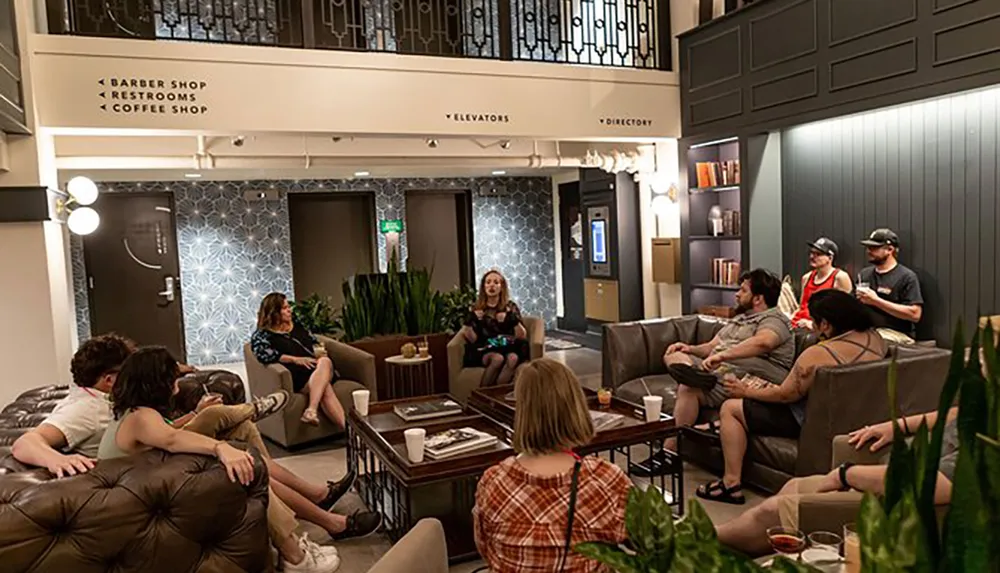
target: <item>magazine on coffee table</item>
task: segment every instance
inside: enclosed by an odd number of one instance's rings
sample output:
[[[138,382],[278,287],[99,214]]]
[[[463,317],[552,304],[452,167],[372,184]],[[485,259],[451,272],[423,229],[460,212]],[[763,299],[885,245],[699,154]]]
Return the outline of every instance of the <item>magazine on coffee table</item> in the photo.
[[[594,428],[596,432],[604,431],[621,425],[624,421],[624,415],[607,412],[602,412],[591,410],[590,413]]]
[[[454,415],[462,413],[462,406],[458,403],[450,399],[444,398],[441,399],[394,406],[394,412],[400,417],[406,421],[416,421]]]
[[[497,442],[497,437],[470,427],[463,428],[447,430],[427,437],[425,444],[425,452],[431,459],[439,459],[453,456],[493,445]]]

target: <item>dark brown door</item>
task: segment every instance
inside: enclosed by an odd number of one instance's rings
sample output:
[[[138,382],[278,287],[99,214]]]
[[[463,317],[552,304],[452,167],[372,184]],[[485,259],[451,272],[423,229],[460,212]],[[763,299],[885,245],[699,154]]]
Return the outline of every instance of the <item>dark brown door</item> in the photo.
[[[373,193],[289,193],[289,218],[295,299],[302,299],[314,294],[329,298],[334,308],[343,304],[342,282],[353,275],[370,273],[374,271],[375,210]]]
[[[449,291],[459,285],[472,283],[474,270],[472,262],[471,231],[471,203],[468,191],[453,192],[423,191],[418,190],[406,192],[407,268],[433,270],[431,286],[441,292]]]
[[[168,193],[109,193],[101,195],[94,206],[102,219],[97,230],[83,239],[85,263],[88,276],[90,317],[94,336],[112,331],[128,337],[143,345],[165,345],[180,361],[186,357],[179,277],[179,269],[172,195]]]

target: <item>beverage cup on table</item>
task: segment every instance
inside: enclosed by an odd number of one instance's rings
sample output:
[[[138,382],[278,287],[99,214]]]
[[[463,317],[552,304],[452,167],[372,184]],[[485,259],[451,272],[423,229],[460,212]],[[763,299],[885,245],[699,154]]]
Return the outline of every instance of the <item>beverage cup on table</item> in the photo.
[[[429,358],[429,347],[427,342],[419,342],[417,345],[417,349],[419,357],[424,358]]]
[[[354,390],[352,394],[355,410],[362,416],[367,416],[369,411],[370,391],[368,390]]]
[[[844,526],[844,556],[846,564],[845,573],[860,573],[861,569],[861,559],[860,538],[857,532],[856,524],[851,523]]]
[[[423,461],[424,457],[424,443],[426,435],[426,430],[422,428],[412,428],[404,431],[404,435],[407,453],[409,461],[415,463],[419,463]]]
[[[327,357],[328,355],[327,351],[324,345],[320,344],[313,345],[313,353],[316,358],[320,358]]]
[[[645,395],[643,399],[645,411],[645,418],[646,422],[655,422],[659,420],[662,408],[663,400],[662,396],[654,395]]]

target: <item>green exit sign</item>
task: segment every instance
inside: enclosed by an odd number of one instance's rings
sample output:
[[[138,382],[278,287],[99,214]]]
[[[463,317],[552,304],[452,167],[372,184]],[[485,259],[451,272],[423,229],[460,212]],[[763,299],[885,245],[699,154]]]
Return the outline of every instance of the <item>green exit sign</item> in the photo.
[[[400,219],[393,219],[389,220],[380,220],[380,229],[381,233],[389,233],[394,232],[399,233],[403,231],[403,221]]]

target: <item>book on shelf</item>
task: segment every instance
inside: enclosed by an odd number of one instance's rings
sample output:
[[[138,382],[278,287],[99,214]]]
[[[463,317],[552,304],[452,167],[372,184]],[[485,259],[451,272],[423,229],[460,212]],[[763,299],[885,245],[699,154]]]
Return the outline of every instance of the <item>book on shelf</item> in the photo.
[[[741,229],[740,210],[726,210],[723,212],[722,221],[722,232],[724,236],[736,236],[740,235]]]
[[[454,456],[494,445],[499,440],[494,436],[470,427],[446,430],[427,437],[425,443],[425,454],[432,459],[440,459]]]
[[[712,284],[732,286],[739,284],[739,277],[741,273],[741,267],[740,262],[733,259],[725,258],[712,258]]]
[[[394,406],[394,412],[401,418],[407,421],[415,421],[429,419],[454,415],[462,412],[462,406],[458,403],[449,399],[444,398],[440,399],[399,405]]]
[[[623,415],[610,412],[603,412],[591,410],[590,415],[594,426],[595,432],[601,432],[621,425],[625,419]]]
[[[695,167],[697,186],[699,188],[705,188],[723,186],[738,185],[740,182],[740,165],[738,160],[728,160],[720,162],[696,162]]]

